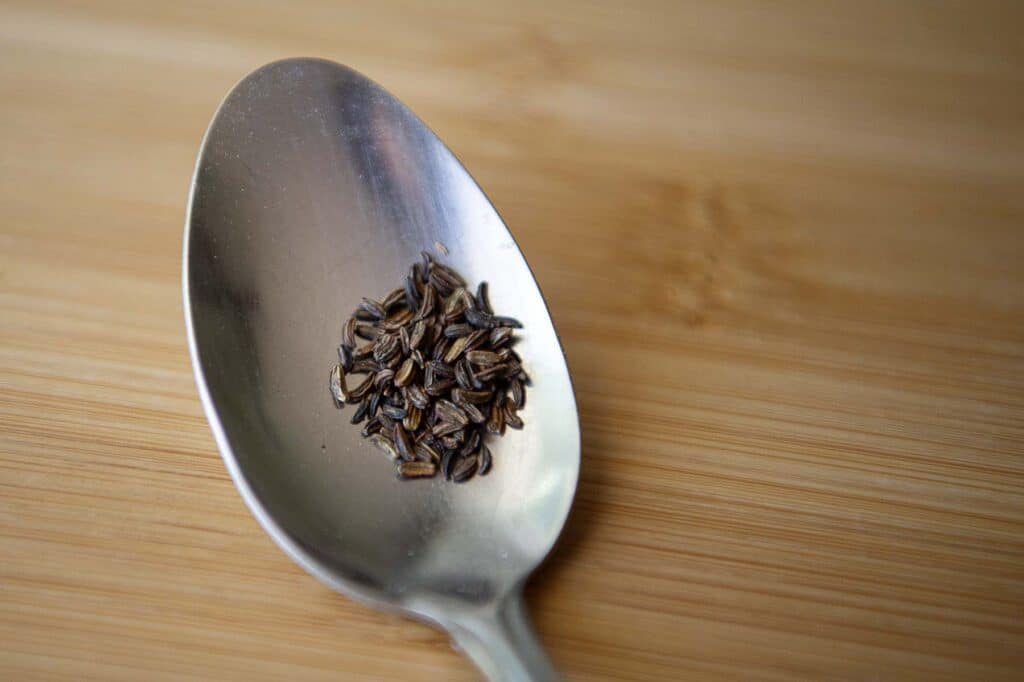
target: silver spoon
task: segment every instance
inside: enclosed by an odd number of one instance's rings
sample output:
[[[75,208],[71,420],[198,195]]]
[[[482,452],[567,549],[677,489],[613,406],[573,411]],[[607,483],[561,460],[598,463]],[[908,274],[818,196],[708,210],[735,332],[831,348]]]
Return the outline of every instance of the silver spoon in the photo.
[[[401,611],[441,626],[490,679],[550,679],[556,675],[532,630],[522,602],[523,581],[551,550],[568,514],[577,482],[580,444],[577,413],[568,370],[544,300],[515,241],[479,187],[443,143],[397,99],[355,71],[325,60],[293,59],[266,65],[242,80],[223,101],[203,140],[192,183],[185,232],[183,286],[189,345],[200,395],[223,459],[242,496],[262,526],[292,559],[329,586],[372,606]],[[474,282],[488,280],[494,309],[524,322],[518,349],[533,380],[523,415],[527,427],[493,440],[493,473],[459,485],[437,479],[398,481],[393,467],[332,404],[326,385],[344,321],[363,295],[382,296],[399,285],[406,270],[425,248]]]

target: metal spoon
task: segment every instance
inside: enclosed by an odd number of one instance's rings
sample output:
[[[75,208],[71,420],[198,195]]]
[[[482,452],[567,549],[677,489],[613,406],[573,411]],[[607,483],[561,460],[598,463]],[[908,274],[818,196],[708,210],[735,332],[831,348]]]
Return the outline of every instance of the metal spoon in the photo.
[[[550,551],[565,521],[575,491],[579,462],[578,417],[567,367],[543,298],[516,243],[483,192],[443,143],[397,99],[355,71],[325,60],[293,59],[266,65],[242,80],[222,102],[202,143],[191,188],[185,232],[183,286],[189,345],[201,399],[226,466],[242,496],[262,526],[291,558],[329,586],[370,605],[404,612],[441,626],[490,679],[550,679],[555,673],[531,629],[522,601],[522,583]],[[487,279],[494,308],[525,323],[518,349],[534,381],[523,416],[527,427],[493,440],[494,472],[459,486],[440,479],[398,481],[392,466],[333,405],[326,385],[344,320],[364,295],[382,296],[399,284],[406,269],[426,248],[474,282]]]

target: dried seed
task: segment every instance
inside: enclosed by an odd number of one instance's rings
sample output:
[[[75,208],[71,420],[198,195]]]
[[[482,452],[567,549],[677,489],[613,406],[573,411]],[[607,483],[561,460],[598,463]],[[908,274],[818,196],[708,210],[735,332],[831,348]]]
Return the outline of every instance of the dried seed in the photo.
[[[405,359],[395,376],[395,386],[402,387],[408,385],[409,383],[414,377],[416,366],[414,361],[411,357]]]
[[[463,400],[469,403],[480,404],[487,402],[493,397],[493,391],[485,390],[466,390],[464,389],[459,391],[459,394]]]
[[[399,460],[399,455],[392,442],[378,433],[373,433],[368,436],[370,442],[387,454],[390,459],[395,460]]]
[[[351,374],[357,374],[376,373],[381,368],[376,362],[371,359],[360,359],[353,363]]]
[[[437,468],[433,462],[410,461],[399,463],[398,470],[399,475],[403,478],[417,478],[432,477],[437,473]]]
[[[400,456],[404,461],[409,462],[413,461],[415,457],[412,442],[408,434],[400,423],[396,423],[393,430],[393,436],[396,448]]]
[[[355,328],[355,335],[363,340],[372,341],[378,337],[380,330],[376,327],[367,323],[358,323]]]
[[[476,378],[480,381],[489,381],[497,376],[502,376],[509,369],[509,365],[501,363],[483,368],[475,373]]]
[[[459,451],[460,456],[467,457],[474,453],[480,445],[481,439],[479,432],[474,431]]]
[[[403,308],[402,310],[382,322],[381,325],[382,329],[389,332],[393,332],[405,326],[413,317],[413,311],[407,308]]]
[[[443,395],[447,392],[454,386],[454,382],[449,379],[440,379],[425,387],[425,392],[430,396],[436,397]]]
[[[486,330],[477,330],[470,334],[465,347],[464,352],[476,350],[486,342],[489,336],[489,332]]]
[[[427,325],[425,321],[421,319],[415,323],[409,336],[408,346],[410,350],[414,350],[418,349],[423,340],[427,327]]]
[[[464,288],[460,288],[451,293],[445,300],[442,310],[446,316],[450,315],[459,314],[466,308],[465,297],[461,294],[466,290]]]
[[[418,348],[412,352],[411,356],[416,365],[422,369],[425,365],[425,360],[422,354]]]
[[[451,294],[455,287],[454,287],[435,271],[432,271],[428,278],[428,288],[434,288],[442,297],[446,297]]]
[[[448,436],[444,436],[440,438],[442,446],[447,449],[454,449],[459,448],[463,441],[465,432],[460,430]]]
[[[374,384],[379,387],[392,381],[395,375],[395,371],[391,369],[381,369],[374,375]]]
[[[368,414],[369,408],[371,401],[371,397],[367,396],[360,401],[359,405],[351,419],[351,424],[357,424],[363,421]]]
[[[381,303],[382,307],[386,310],[390,312],[392,308],[400,304],[404,299],[404,288],[395,288]]]
[[[345,380],[344,368],[340,364],[334,366],[331,371],[329,377],[329,387],[331,395],[335,405],[339,409],[343,407],[346,401],[348,392]]]
[[[487,314],[493,314],[493,311],[490,305],[488,293],[488,286],[486,281],[481,281],[477,288],[475,299],[476,307],[481,311]]]
[[[500,362],[501,358],[497,353],[489,351],[474,350],[466,353],[466,358],[472,363],[476,365],[485,366],[494,365]]]
[[[383,397],[383,389],[379,388],[372,396],[370,402],[368,416],[373,417],[376,413],[378,408],[381,400]]]
[[[357,320],[353,317],[347,320],[343,328],[342,343],[352,349],[357,345],[354,333]]]
[[[405,292],[405,299],[407,308],[411,310],[418,310],[421,304],[421,298],[416,283],[415,273],[411,272],[406,279],[404,290]]]
[[[459,362],[455,367],[455,373],[456,381],[462,389],[473,389],[473,384],[471,380],[470,375],[467,370],[465,362]]]
[[[497,403],[493,403],[491,408],[490,415],[486,425],[487,430],[492,434],[501,435],[504,433],[505,423],[505,413],[503,409],[498,407]]]
[[[525,393],[522,382],[516,378],[512,378],[509,383],[511,399],[516,409],[522,409],[525,403]]]
[[[365,424],[361,432],[362,438],[367,438],[370,436],[379,432],[381,428],[381,422],[375,417],[373,417]]]
[[[406,411],[403,407],[387,404],[380,408],[382,413],[392,419],[397,421],[404,420],[407,415]]]
[[[453,466],[455,462],[455,451],[449,450],[444,453],[441,460],[440,469],[443,477],[449,480],[451,479]]]
[[[514,332],[513,328],[507,327],[497,327],[491,330],[489,340],[491,346],[496,348],[501,346],[510,340]]]
[[[473,309],[466,309],[465,314],[467,322],[477,329],[491,329],[497,326],[496,318],[489,314]]]
[[[403,359],[401,354],[397,351],[391,356],[392,357],[383,364],[385,368],[393,369],[397,370],[399,366]]]
[[[449,349],[444,355],[444,362],[451,363],[455,361],[463,351],[467,342],[469,337],[460,337],[454,341]]]
[[[479,462],[477,474],[484,477],[490,471],[492,464],[492,458],[490,450],[488,449],[486,445],[482,445],[478,457]]]
[[[407,399],[415,406],[421,410],[427,409],[430,404],[430,399],[423,390],[422,388],[414,384],[412,384],[407,387]]]
[[[353,403],[362,400],[373,386],[373,380],[375,378],[371,375],[367,375],[363,381],[354,389],[350,390],[347,396],[347,401]]]
[[[389,438],[393,439],[393,434],[395,425],[395,421],[386,415],[382,413],[376,416],[381,425],[381,431]]]
[[[465,426],[462,424],[443,421],[439,421],[431,430],[432,434],[437,437],[442,437],[447,436],[461,430]]]
[[[517,429],[523,428],[523,421],[518,415],[513,405],[507,402],[504,408],[505,422],[510,428]]]
[[[494,321],[496,326],[501,327],[505,327],[522,328],[522,323],[518,319],[505,316],[496,316],[492,318]]]
[[[341,367],[346,372],[350,372],[352,368],[353,362],[352,349],[344,344],[338,345],[338,354]]]
[[[361,310],[372,316],[376,320],[383,319],[387,314],[387,312],[383,306],[378,302],[364,297],[359,305],[359,310]]]
[[[453,403],[444,399],[440,399],[435,404],[435,409],[440,418],[444,421],[453,422],[457,423],[463,426],[468,423],[468,417],[462,409]]]
[[[409,406],[406,411],[406,415],[403,420],[403,427],[411,433],[416,432],[420,426],[422,414],[421,410],[415,406]]]
[[[454,375],[454,371],[451,366],[437,360],[429,362],[428,364],[435,376],[441,378],[452,378]]]
[[[427,286],[424,291],[422,301],[414,319],[419,320],[428,317],[433,312],[436,301],[436,296],[437,294],[433,287]]]
[[[440,263],[433,262],[430,270],[430,274],[436,275],[441,279],[447,283],[452,290],[465,286],[464,280],[452,269]]]
[[[436,464],[439,464],[442,458],[440,453],[435,449],[426,443],[420,442],[415,445],[415,450],[418,460],[426,461],[430,461]]]
[[[399,350],[400,343],[396,336],[388,334],[382,334],[374,344],[373,351],[373,355],[375,360],[380,363],[384,363],[391,359]]]
[[[487,417],[477,406],[470,403],[465,403],[460,405],[467,415],[472,423],[482,424],[487,421]]]
[[[432,359],[436,361],[442,360],[446,354],[452,342],[450,339],[445,338],[441,338],[435,345],[431,355]]]
[[[429,252],[425,250],[420,252],[422,265],[421,267],[426,271],[429,272],[434,262],[433,258]]]
[[[461,483],[470,479],[476,472],[478,464],[476,457],[461,458],[458,463],[454,468],[452,472],[452,480],[456,483]]]
[[[444,328],[444,336],[448,338],[457,338],[471,334],[474,330],[470,324],[463,323],[449,325]]]

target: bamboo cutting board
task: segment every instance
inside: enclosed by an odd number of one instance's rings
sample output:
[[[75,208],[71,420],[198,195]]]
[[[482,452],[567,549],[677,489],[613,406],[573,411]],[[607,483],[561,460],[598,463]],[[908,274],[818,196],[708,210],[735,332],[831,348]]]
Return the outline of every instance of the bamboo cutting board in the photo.
[[[331,592],[292,564],[262,532],[229,482],[200,409],[185,345],[178,278],[185,194],[199,140],[220,98],[244,73],[279,56],[316,55],[347,63],[378,80],[417,111],[467,164],[511,226],[543,287],[569,357],[582,417],[583,463],[577,500],[562,542],[528,589],[531,612],[556,664],[571,679],[1020,679],[1024,674],[1024,231],[1024,10],[1012,3],[751,3],[731,0],[702,4],[496,3],[225,3],[3,2],[0,15],[0,680],[203,680],[474,679],[476,672],[430,627],[367,609]]]

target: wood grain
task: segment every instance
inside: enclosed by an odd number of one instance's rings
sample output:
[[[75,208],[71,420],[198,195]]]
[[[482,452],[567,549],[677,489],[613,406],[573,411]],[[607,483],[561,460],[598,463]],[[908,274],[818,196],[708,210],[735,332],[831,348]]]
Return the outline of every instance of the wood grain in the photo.
[[[251,518],[227,477],[200,409],[185,347],[179,289],[180,239],[185,195],[198,142],[220,98],[246,71],[278,57],[308,54],[343,61],[369,74],[409,103],[461,156],[511,225],[544,288],[570,359],[582,415],[584,459],[577,501],[562,543],[528,590],[531,610],[556,663],[570,679],[1019,679],[1024,673],[1024,220],[1024,13],[1016,3],[758,3],[729,0],[704,4],[488,3],[224,3],[6,2],[0,4],[0,600],[0,678],[13,680],[474,679],[475,671],[428,627],[359,606],[323,588],[280,553]]]

